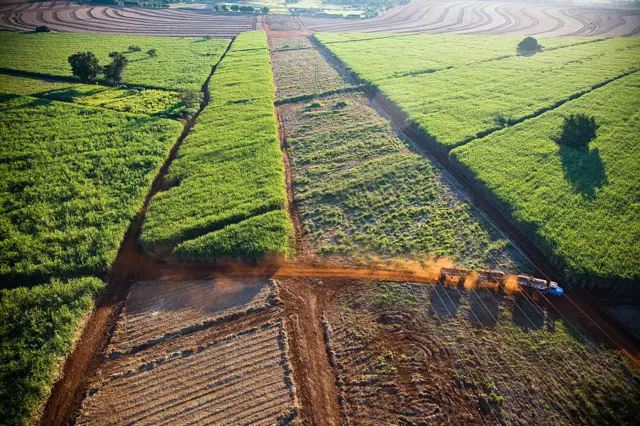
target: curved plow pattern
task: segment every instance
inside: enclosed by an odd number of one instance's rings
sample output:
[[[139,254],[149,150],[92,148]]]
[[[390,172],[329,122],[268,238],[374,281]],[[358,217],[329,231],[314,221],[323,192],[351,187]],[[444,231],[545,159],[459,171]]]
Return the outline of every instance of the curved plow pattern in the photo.
[[[640,34],[640,10],[596,7],[570,7],[557,5],[522,3],[484,3],[423,0],[416,0],[408,5],[395,8],[375,18],[364,20],[350,20],[306,17],[301,19],[309,30],[320,32],[387,32],[403,34],[420,33],[487,34],[564,36],[632,36]]]
[[[466,1],[416,0],[408,5],[394,8],[377,17],[364,20],[353,20],[303,17],[302,21],[309,30],[324,32],[385,32],[403,34],[424,33],[483,34],[570,36],[636,36],[640,34],[640,11],[629,9],[619,9],[595,7],[578,7],[508,3],[481,3]],[[54,30],[84,33],[103,33],[141,35],[189,36],[209,35],[219,37],[230,37],[256,28],[256,17],[251,15],[214,13],[209,11],[126,8],[106,6],[83,6],[64,1],[16,4],[0,7],[0,30],[32,30],[39,25],[46,25]]]
[[[240,14],[217,14],[205,11],[161,10],[134,8],[119,8],[108,6],[83,6],[67,2],[45,2],[43,3],[28,3],[16,5],[10,5],[0,8],[0,30],[9,30],[16,31],[33,30],[36,26],[45,25],[56,31],[64,31],[82,33],[103,33],[137,35],[182,36],[197,36],[210,35],[216,37],[233,37],[242,32],[255,29],[256,16]]]

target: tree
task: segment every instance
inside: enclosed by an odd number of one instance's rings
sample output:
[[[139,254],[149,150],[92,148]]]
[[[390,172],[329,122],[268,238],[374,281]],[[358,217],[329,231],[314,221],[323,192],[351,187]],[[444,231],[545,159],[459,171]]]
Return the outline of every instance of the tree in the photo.
[[[49,27],[45,26],[38,26],[35,28],[35,32],[39,32],[37,33],[44,32],[49,32],[51,31]]]
[[[559,138],[555,141],[561,145],[576,149],[579,149],[587,147],[590,141],[596,137],[596,133],[598,126],[594,117],[590,117],[582,113],[572,114],[564,118],[562,132]]]
[[[152,48],[146,52],[148,56],[152,58],[157,56],[157,50]]]
[[[235,12],[237,12],[239,10],[239,6],[236,4],[232,4],[234,5],[231,5],[230,9]]]
[[[104,67],[104,73],[105,79],[109,82],[113,84],[117,84],[121,82],[124,70],[128,63],[128,60],[125,55],[119,52],[111,52],[108,57],[112,58],[112,62]]]
[[[220,9],[220,5],[219,7],[216,3],[213,7],[213,8],[215,11],[219,11]]]
[[[103,68],[99,63],[98,58],[91,52],[79,52],[68,57],[68,61],[71,66],[73,75],[79,78],[83,81],[89,81],[94,79],[103,72]]]
[[[130,45],[128,48],[129,51],[132,52],[140,52],[142,49],[138,46],[134,45]]]
[[[181,91],[179,96],[181,101],[185,107],[185,112],[189,115],[195,114],[199,109],[201,105],[203,98],[201,93],[190,89],[186,89]]]
[[[228,11],[228,8],[226,4],[224,4],[220,7],[221,11],[226,12]]]
[[[265,7],[262,8],[262,14],[268,14],[270,9],[269,8],[265,6]]]

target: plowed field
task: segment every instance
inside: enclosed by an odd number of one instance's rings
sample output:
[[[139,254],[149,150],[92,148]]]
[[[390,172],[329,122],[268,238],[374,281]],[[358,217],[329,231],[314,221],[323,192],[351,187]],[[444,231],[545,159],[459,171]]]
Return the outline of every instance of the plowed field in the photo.
[[[126,423],[147,424],[272,424],[289,420],[296,416],[295,400],[286,353],[286,345],[281,323],[268,323],[193,347],[185,348],[179,352],[170,353],[149,363],[139,365],[137,369],[122,371],[105,378],[91,390],[91,395],[85,399],[78,424],[122,424]]]

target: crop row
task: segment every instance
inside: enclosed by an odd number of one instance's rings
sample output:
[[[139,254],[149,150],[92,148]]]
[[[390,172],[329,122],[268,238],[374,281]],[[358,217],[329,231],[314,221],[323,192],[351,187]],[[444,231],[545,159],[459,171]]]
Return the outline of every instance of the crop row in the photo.
[[[133,374],[109,380],[93,395],[84,401],[80,424],[90,424],[108,419],[118,423],[130,421],[147,424],[197,422],[201,423],[232,424],[266,421],[272,422],[292,410],[294,402],[287,376],[290,371],[286,364],[284,349],[280,341],[282,331],[280,326],[264,325],[257,329],[244,332],[201,347],[194,351],[185,351],[178,357],[172,357],[166,361],[153,363],[153,367],[141,369]],[[112,410],[112,401],[119,401],[119,410]]]
[[[229,40],[219,39],[123,36],[113,35],[94,35],[59,33],[20,33],[2,32],[0,36],[0,61],[2,68],[47,75],[67,77],[71,76],[71,70],[67,58],[74,53],[92,51],[102,63],[109,63],[108,54],[113,51],[123,52],[130,61],[123,75],[123,83],[133,85],[171,90],[188,88],[198,90],[207,78],[211,68],[218,60],[228,45]],[[151,57],[145,52],[154,48],[157,52],[157,57]],[[140,51],[130,51],[129,46],[139,46]]]
[[[227,282],[222,278],[217,278],[211,281],[179,282],[138,282],[133,286],[110,342],[109,352],[124,352],[143,344],[186,330],[201,327],[206,323],[212,323],[223,317],[248,311],[258,310],[267,306],[273,288],[269,281],[264,279],[236,278],[231,282]]]
[[[127,89],[86,84],[44,80],[4,75],[0,74],[0,93],[32,96],[36,97],[110,109],[116,111],[127,112],[174,118],[184,113],[184,107],[177,93],[172,91],[149,89]]]
[[[638,107],[640,96],[640,75],[636,73],[610,83],[556,109],[453,150],[451,154],[457,163],[467,170],[494,199],[504,212],[514,220],[558,262],[579,278],[598,277],[612,285],[616,279],[640,280],[640,213],[637,202],[640,192],[640,166],[638,162],[640,134]],[[562,146],[556,142],[562,131],[564,117],[578,113],[594,117],[599,127],[595,138],[584,149],[575,149]]]
[[[268,254],[285,254],[289,252],[290,226],[285,208],[286,200],[282,158],[277,135],[277,124],[273,109],[274,89],[265,32],[251,32],[240,35],[215,71],[210,83],[211,102],[200,115],[194,128],[183,144],[166,177],[172,187],[156,195],[150,204],[140,240],[146,249],[157,253],[171,251],[179,258],[198,261],[211,261],[224,257],[258,258]]]

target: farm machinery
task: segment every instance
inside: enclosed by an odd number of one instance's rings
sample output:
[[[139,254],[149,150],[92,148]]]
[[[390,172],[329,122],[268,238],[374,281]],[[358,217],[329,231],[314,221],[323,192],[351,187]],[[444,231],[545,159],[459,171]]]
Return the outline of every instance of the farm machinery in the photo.
[[[518,275],[516,280],[517,285],[521,288],[532,288],[544,293],[548,293],[552,295],[561,296],[563,293],[563,288],[559,286],[557,282],[536,278],[529,275]],[[467,269],[452,267],[442,267],[440,270],[439,281],[444,282],[447,278],[456,279],[459,285],[464,283],[469,272]],[[507,276],[504,272],[496,270],[480,270],[477,275],[477,282],[494,283],[504,286]]]
[[[439,280],[443,282],[448,278],[457,278],[458,284],[463,284],[466,279],[469,270],[455,267],[441,267],[440,273]]]
[[[517,283],[520,287],[525,288],[532,288],[544,293],[548,293],[553,295],[560,296],[563,294],[563,288],[559,286],[557,282],[551,281],[547,281],[543,279],[535,278],[531,276],[527,275],[517,275]]]

